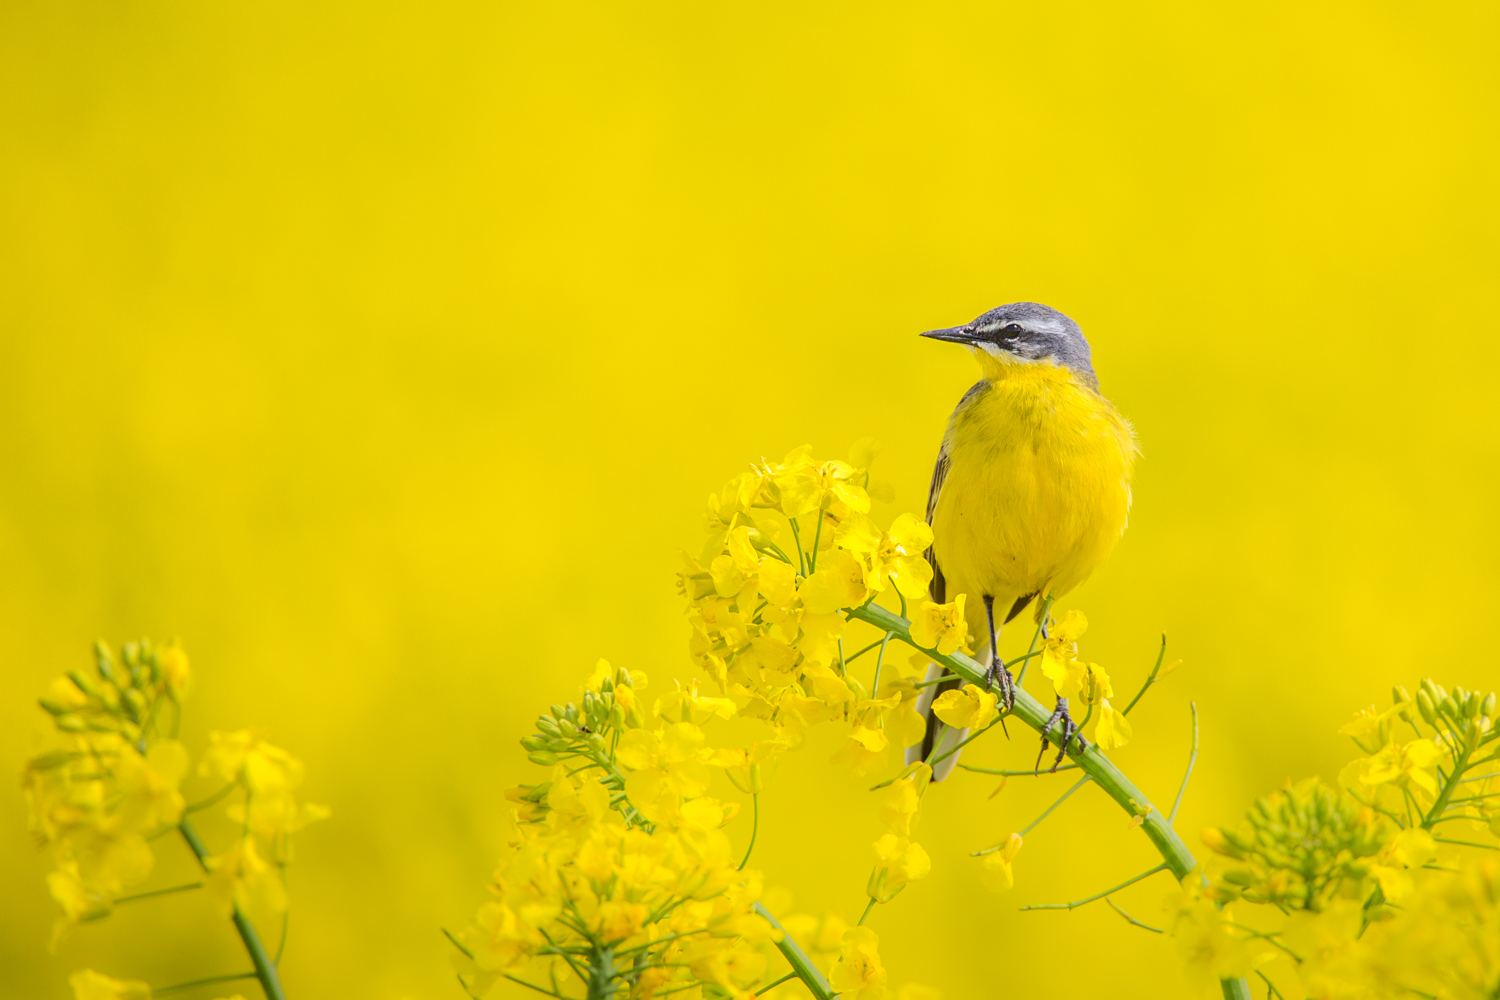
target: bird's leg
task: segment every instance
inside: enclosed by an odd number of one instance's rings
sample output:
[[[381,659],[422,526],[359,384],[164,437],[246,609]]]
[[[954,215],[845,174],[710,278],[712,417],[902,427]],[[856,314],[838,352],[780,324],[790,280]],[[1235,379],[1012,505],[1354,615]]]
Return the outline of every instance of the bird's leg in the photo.
[[[1039,774],[1040,764],[1049,746],[1048,734],[1051,732],[1053,725],[1061,721],[1062,727],[1062,736],[1057,755],[1048,773],[1055,773],[1065,757],[1070,741],[1076,739],[1080,753],[1087,748],[1087,742],[1083,736],[1080,727],[1070,718],[1068,700],[1059,696],[1054,710],[1041,731],[1041,746],[1034,771]]]
[[[998,655],[997,633],[993,607],[993,596],[985,595],[983,599],[986,609],[988,621],[991,657],[987,677],[987,687],[994,687],[998,679],[1000,687],[1000,699],[1006,711],[1013,710],[1015,701],[1015,682]]]

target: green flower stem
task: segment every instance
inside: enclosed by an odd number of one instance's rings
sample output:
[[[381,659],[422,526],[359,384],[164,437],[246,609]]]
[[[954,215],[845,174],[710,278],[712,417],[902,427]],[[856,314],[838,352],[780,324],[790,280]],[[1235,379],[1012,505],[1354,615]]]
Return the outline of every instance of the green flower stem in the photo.
[[[1079,768],[1079,764],[1071,763],[1059,766],[1056,772],[1042,772],[1032,769],[1019,770],[986,768],[981,766],[966,764],[961,762],[956,765],[960,769],[993,776],[1012,777],[1040,777],[1046,774],[1063,772]]]
[[[745,854],[738,868],[742,871],[748,863],[754,848],[758,832],[759,816],[759,794],[752,794],[752,803],[753,816],[751,837]]]
[[[1141,828],[1176,878],[1181,879],[1197,868],[1197,860],[1164,816],[1138,788],[1091,742],[1083,751],[1070,750],[1068,756],[1113,800],[1132,817],[1142,817]],[[917,649],[922,648],[910,639],[909,622],[883,608],[872,604],[849,610],[850,616],[887,631]],[[986,668],[963,654],[945,654],[923,649],[928,656],[968,682],[986,689]],[[1052,712],[1018,686],[1012,715],[1040,734]],[[1248,1000],[1250,993],[1246,979],[1224,979],[1221,984],[1226,1000]]]
[[[1037,626],[1025,657],[1020,658],[1025,661],[1017,678],[1017,687],[1024,683],[1026,673],[1029,668],[1031,657],[1037,653],[1036,645],[1041,635],[1043,627],[1047,621],[1054,598],[1051,594],[1047,594],[1043,602],[1038,617]]]
[[[255,969],[255,978],[259,980],[267,1000],[286,1000],[286,995],[280,982],[275,964],[265,949],[253,924],[235,907],[232,914],[232,919]],[[203,868],[207,871],[208,851],[187,819],[183,819],[178,827],[183,838]]]
[[[160,996],[175,992],[183,991],[201,986],[256,978],[256,974],[252,971],[247,973],[231,974],[209,977],[152,989],[151,996]]]
[[[1462,777],[1469,765],[1469,760],[1473,752],[1471,748],[1465,748],[1456,759],[1452,774],[1448,776],[1435,802],[1422,821],[1421,826],[1429,831],[1446,809]]]
[[[1065,792],[1039,816],[1020,832],[1018,836],[1025,837],[1075,792],[1085,784],[1092,780],[1091,776],[1087,774],[1081,778]]]
[[[758,902],[753,905],[754,911],[769,923],[776,930],[781,932],[782,940],[777,942],[777,946],[798,977],[807,987],[816,1000],[832,1000],[835,995],[829,983],[806,954],[763,905]]]
[[[1021,907],[1021,911],[1040,910],[1071,910],[1099,899],[1105,898],[1114,893],[1159,872],[1166,870],[1167,866],[1164,862],[1113,887],[1086,898],[1066,903],[1046,904],[1034,904]]]
[[[1142,687],[1122,712],[1123,715],[1128,715],[1146,692],[1155,682],[1163,661],[1166,649],[1167,637],[1163,634],[1158,656],[1154,666]]]
[[[1199,717],[1195,702],[1190,702],[1192,713],[1192,742],[1189,760],[1184,776],[1171,810],[1168,816],[1168,823],[1173,824],[1184,797],[1199,753]]]
[[[1105,901],[1112,909],[1129,923],[1145,930],[1160,934],[1165,932],[1161,929],[1147,924],[1135,918],[1117,904],[1111,898],[1106,897]]]
[[[203,888],[204,882],[196,882],[162,889],[138,893],[117,898],[113,901],[116,906],[126,903],[134,902],[150,898]]]

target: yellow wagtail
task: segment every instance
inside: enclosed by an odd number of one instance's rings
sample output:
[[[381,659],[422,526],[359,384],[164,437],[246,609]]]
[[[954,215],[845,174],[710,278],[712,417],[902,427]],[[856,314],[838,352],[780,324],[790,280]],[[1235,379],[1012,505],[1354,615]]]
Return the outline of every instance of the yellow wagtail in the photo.
[[[1106,558],[1125,529],[1131,500],[1130,477],[1137,450],[1133,428],[1100,392],[1088,343],[1075,321],[1048,306],[1026,302],[1001,306],[960,327],[928,331],[921,336],[970,346],[984,377],[964,394],[949,420],[931,481],[926,517],[933,530],[931,598],[941,604],[963,594],[970,621],[970,644],[988,665],[991,688],[998,681],[1006,709],[1014,704],[1014,681],[997,654],[996,603],[1009,623],[1037,598],[1059,598],[1083,582]],[[907,750],[908,762],[930,758],[942,726],[929,711],[932,699],[952,682],[926,687],[917,708],[927,716],[928,728],[923,744]],[[1072,738],[1084,741],[1068,712],[1067,699],[1060,698],[1045,733],[1060,719],[1064,734],[1054,771]],[[966,730],[942,734],[943,753],[964,740]],[[974,618],[981,600],[987,617],[988,643]],[[937,767],[939,781],[958,762],[954,752]],[[930,665],[927,678],[934,681],[943,670]]]

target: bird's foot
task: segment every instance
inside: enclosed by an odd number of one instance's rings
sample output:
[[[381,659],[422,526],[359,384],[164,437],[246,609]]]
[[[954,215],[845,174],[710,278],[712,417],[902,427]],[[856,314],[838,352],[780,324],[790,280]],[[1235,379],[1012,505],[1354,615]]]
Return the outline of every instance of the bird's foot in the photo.
[[[997,656],[992,656],[987,677],[987,688],[993,689],[998,684],[1000,691],[1000,702],[1006,712],[1013,711],[1016,695],[1016,685],[1013,677]]]
[[[1041,748],[1034,771],[1039,774],[1041,763],[1049,747],[1049,735],[1054,725],[1060,721],[1062,728],[1062,736],[1056,757],[1048,773],[1055,773],[1065,758],[1070,741],[1076,740],[1080,752],[1086,749],[1088,744],[1081,732],[1080,728],[1070,717],[1067,698],[1058,698],[1055,709],[1041,731]]]

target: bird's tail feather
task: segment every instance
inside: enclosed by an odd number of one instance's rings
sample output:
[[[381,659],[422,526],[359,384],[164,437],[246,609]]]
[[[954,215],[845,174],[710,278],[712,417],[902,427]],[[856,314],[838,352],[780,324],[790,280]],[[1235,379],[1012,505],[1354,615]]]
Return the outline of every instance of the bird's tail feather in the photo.
[[[931,710],[932,703],[941,692],[958,688],[962,682],[957,676],[950,676],[949,680],[923,688],[915,707],[927,724],[922,743],[906,747],[905,758],[907,765],[931,758],[937,745],[937,757],[943,755],[967,738],[969,729],[956,730],[943,724]],[[951,754],[933,767],[933,781],[942,781],[956,766],[961,755],[960,751]],[[945,668],[935,663],[929,663],[924,680],[930,682],[947,674]],[[987,649],[974,658],[986,667],[991,657]]]

